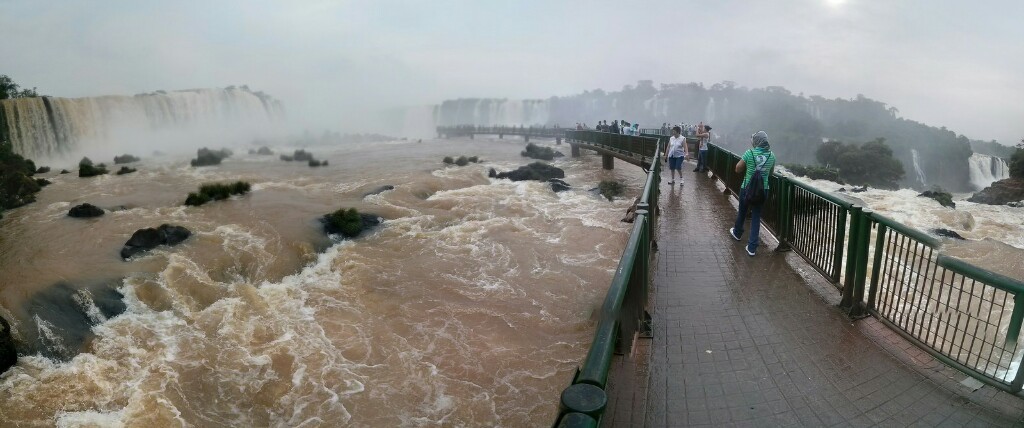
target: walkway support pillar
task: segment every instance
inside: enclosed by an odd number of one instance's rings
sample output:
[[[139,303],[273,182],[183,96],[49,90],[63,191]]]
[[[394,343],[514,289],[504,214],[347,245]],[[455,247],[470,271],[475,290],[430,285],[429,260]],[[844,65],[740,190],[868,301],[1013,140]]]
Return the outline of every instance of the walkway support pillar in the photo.
[[[524,135],[525,142],[529,142],[530,140],[530,136],[527,134]]]
[[[604,169],[610,170],[614,168],[614,157],[610,155],[606,154],[602,155],[602,165]]]
[[[503,134],[500,134],[499,132],[498,137],[499,139],[503,139]]]
[[[560,145],[562,141],[562,138],[560,137],[556,137],[556,145]]]
[[[469,135],[469,139],[472,139],[470,140],[474,139],[474,135],[473,133],[469,133],[471,134],[467,134]]]
[[[571,150],[571,157],[572,157],[576,158],[581,156],[580,152],[580,148],[578,144],[571,144],[570,142]]]

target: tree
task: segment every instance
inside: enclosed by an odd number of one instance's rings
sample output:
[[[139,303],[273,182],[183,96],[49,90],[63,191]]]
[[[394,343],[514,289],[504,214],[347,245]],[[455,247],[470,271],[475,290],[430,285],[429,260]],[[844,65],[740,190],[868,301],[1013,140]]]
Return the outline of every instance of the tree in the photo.
[[[1009,166],[1010,168],[1010,176],[1016,178],[1024,178],[1024,137],[1017,146],[1017,149],[1011,158]]]
[[[8,75],[0,75],[0,100],[14,98],[38,97],[35,86],[31,89],[23,89],[19,90],[20,86],[15,83]]]

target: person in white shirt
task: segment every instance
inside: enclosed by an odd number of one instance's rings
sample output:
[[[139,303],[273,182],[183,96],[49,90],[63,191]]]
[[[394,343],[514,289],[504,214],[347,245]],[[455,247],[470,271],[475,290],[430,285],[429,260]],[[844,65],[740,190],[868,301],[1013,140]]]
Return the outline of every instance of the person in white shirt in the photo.
[[[678,174],[681,181],[682,178],[681,170],[683,161],[688,154],[688,149],[685,138],[681,136],[681,128],[677,126],[672,128],[672,135],[669,140],[668,148],[666,151],[665,158],[669,165],[671,177],[668,183],[671,185],[675,183],[675,176]]]

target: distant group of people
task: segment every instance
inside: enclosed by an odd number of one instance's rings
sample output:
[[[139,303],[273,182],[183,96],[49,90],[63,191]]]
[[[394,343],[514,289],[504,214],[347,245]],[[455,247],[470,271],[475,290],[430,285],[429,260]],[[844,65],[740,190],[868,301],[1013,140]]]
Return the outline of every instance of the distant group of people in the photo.
[[[630,123],[624,120],[614,120],[610,125],[604,120],[600,121],[596,128],[597,131],[628,135],[639,136],[640,132],[639,123]]]

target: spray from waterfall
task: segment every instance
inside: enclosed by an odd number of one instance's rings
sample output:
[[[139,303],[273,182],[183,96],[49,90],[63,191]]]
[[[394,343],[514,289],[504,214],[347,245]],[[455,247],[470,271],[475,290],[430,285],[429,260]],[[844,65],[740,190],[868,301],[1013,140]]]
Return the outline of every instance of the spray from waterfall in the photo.
[[[84,152],[106,156],[121,150],[136,150],[143,145],[149,149],[179,148],[206,143],[223,145],[243,136],[250,139],[262,135],[285,117],[281,103],[263,93],[231,87],[226,89],[203,89],[123,96],[109,96],[71,99],[46,97],[24,98],[0,101],[0,115],[5,116],[0,123],[0,133],[12,143],[15,152],[34,159],[50,159],[77,156]]]
[[[970,181],[975,188],[979,190],[986,188],[995,182],[1009,177],[1009,168],[1005,161],[1000,158],[982,154],[974,153],[968,160]]]
[[[913,166],[915,171],[919,182],[922,186],[927,186],[927,179],[924,172],[921,167],[919,161],[919,152],[915,149],[910,150],[912,154]]]

